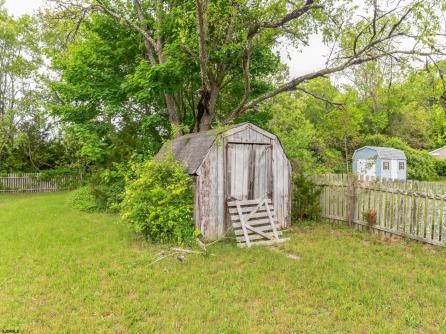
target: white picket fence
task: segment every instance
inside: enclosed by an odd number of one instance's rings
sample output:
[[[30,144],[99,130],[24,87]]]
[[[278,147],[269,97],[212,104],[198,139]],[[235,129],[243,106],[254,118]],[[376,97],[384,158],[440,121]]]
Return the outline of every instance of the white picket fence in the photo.
[[[49,179],[41,180],[41,173],[33,173],[15,174],[11,173],[0,177],[0,193],[9,192],[7,193],[16,192],[52,192],[64,190],[71,188],[76,184],[81,182],[78,177],[70,176],[59,176]]]
[[[320,203],[322,218],[348,222],[356,226],[380,231],[388,234],[397,235],[440,246],[446,246],[446,189],[445,184],[432,182],[379,180],[369,177],[365,178],[342,174],[328,174],[315,177],[314,182],[321,187]]]

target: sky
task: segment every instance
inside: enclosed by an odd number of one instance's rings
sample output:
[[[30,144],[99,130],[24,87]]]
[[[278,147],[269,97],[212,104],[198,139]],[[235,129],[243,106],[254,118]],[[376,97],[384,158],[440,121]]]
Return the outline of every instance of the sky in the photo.
[[[292,48],[282,47],[280,50],[282,61],[289,65],[290,78],[323,68],[325,65],[325,57],[328,53],[328,49],[322,42],[320,36],[313,36],[311,39],[311,45],[305,48],[300,52]],[[25,14],[33,14],[39,7],[44,5],[45,1],[43,0],[6,0],[5,6],[10,13],[15,16],[19,16]]]

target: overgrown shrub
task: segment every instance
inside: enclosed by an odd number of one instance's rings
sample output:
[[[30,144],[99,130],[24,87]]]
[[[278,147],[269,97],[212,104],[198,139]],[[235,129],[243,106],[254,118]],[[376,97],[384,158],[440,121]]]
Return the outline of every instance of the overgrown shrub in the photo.
[[[179,243],[192,241],[197,234],[194,226],[193,213],[193,184],[183,165],[177,163],[170,153],[163,161],[150,160],[135,167],[135,178],[128,182],[121,208],[122,219],[130,224],[138,233],[142,233],[145,237],[154,241],[171,242]]]
[[[309,174],[304,172],[302,168],[297,167],[293,165],[293,190],[292,213],[293,220],[303,220],[308,219],[312,220],[317,219],[320,215],[320,209],[319,198],[321,191],[320,187],[317,187]]]
[[[436,171],[439,176],[442,177],[446,177],[446,159],[436,159],[435,164]]]
[[[70,206],[76,209],[83,211],[91,212],[97,210],[98,208],[95,197],[94,197],[89,186],[83,186],[73,191],[70,196],[69,201]]]
[[[91,191],[95,198],[99,210],[115,212],[119,211],[119,206],[123,199],[126,182],[126,178],[130,180],[132,177],[131,172],[131,168],[129,164],[115,164],[110,168],[104,169],[92,174],[89,183]]]

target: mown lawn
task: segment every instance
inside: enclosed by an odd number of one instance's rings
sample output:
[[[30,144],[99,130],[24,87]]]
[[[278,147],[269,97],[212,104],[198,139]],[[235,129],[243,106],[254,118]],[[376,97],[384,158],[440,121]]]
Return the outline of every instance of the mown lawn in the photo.
[[[136,237],[112,215],[80,213],[66,206],[67,193],[58,194],[0,195],[0,329],[18,329],[22,332],[62,333],[66,332],[195,333],[397,333],[446,332],[446,250],[411,242],[382,240],[377,236],[330,224],[308,224],[295,226],[289,234],[291,240],[279,251],[266,248],[238,249],[231,240],[215,244],[209,248],[215,256],[189,255],[183,263],[174,258],[167,258],[149,267],[163,247],[146,243]],[[299,256],[298,261],[288,257],[282,252],[290,252]]]

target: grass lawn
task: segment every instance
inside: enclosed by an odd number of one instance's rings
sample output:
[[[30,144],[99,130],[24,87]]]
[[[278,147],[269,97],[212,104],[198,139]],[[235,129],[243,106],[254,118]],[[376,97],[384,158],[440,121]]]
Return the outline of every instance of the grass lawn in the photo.
[[[209,248],[215,256],[189,255],[184,262],[169,257],[149,267],[163,247],[144,242],[135,237],[114,215],[81,213],[66,206],[67,194],[0,195],[0,329],[18,329],[23,332],[61,333],[66,332],[199,333],[397,333],[446,332],[446,250],[407,241],[386,241],[377,236],[331,224],[296,224],[288,235],[292,239],[277,251],[267,248],[238,249],[233,241],[219,242]],[[285,251],[297,254],[301,259],[294,260],[284,255]]]

